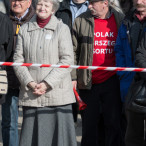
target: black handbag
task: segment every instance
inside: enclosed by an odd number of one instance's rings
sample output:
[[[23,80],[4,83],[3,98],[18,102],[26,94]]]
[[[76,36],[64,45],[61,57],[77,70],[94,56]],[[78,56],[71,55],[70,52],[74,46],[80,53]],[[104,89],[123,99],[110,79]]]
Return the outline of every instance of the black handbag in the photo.
[[[134,79],[129,89],[128,93],[126,97],[126,109],[137,113],[141,113],[146,114],[146,81],[142,79],[138,80],[136,80]]]

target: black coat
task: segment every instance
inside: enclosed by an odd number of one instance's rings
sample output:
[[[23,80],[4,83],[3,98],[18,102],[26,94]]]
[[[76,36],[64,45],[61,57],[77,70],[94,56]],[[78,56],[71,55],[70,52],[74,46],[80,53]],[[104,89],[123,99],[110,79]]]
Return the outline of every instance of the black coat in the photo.
[[[63,23],[67,24],[71,30],[72,26],[72,14],[70,8],[70,0],[63,0],[60,4],[60,6],[58,10],[55,15],[57,16],[55,17],[62,19]]]
[[[145,26],[144,34],[142,38],[138,48],[136,52],[135,60],[135,64],[137,66],[135,67],[146,68],[146,28]],[[136,73],[139,74],[142,79],[146,80],[146,72],[142,73]]]
[[[11,20],[7,17],[8,16],[0,12],[0,61],[3,62],[7,61],[8,60],[10,56],[12,51],[13,41],[13,26]],[[2,68],[4,69],[5,67],[3,66]]]

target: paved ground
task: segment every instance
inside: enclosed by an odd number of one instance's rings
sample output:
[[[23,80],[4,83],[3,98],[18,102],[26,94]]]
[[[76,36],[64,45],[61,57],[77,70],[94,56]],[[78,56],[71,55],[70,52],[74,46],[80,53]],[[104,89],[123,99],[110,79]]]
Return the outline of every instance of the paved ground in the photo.
[[[81,136],[82,132],[81,134],[81,118],[79,114],[78,116],[78,122],[76,128],[76,132],[77,138],[76,136],[77,140],[78,146],[80,146]],[[18,124],[19,135],[21,131],[22,115],[22,110],[20,107],[19,112],[19,118],[18,122],[19,126]],[[2,141],[1,130],[0,133],[0,146],[3,146]],[[0,108],[0,130],[1,128],[1,106]]]

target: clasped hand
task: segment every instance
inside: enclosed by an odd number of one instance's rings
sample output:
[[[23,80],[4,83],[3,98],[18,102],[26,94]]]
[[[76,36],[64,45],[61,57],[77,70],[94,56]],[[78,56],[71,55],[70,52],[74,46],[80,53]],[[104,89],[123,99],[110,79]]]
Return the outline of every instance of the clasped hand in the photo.
[[[29,87],[33,89],[33,93],[37,95],[41,95],[45,94],[47,89],[48,89],[47,83],[43,82],[42,82],[38,84],[34,82],[30,82],[28,85]]]

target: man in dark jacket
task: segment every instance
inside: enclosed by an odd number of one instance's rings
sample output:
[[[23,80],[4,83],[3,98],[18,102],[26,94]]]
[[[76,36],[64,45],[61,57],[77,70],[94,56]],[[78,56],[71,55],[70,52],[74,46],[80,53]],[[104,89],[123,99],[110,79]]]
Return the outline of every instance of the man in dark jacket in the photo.
[[[1,29],[0,33],[1,31],[0,40],[0,61],[3,62],[7,61],[8,60],[10,56],[12,51],[13,39],[13,30],[12,23],[8,17],[4,14],[1,11],[0,13],[0,31]],[[5,97],[1,95],[0,96],[0,105],[3,102]],[[1,70],[5,70],[5,66],[1,66],[0,69]]]
[[[125,18],[119,30],[117,40],[115,45],[116,61],[116,66],[121,67],[133,67],[135,66],[134,61],[135,63],[135,53],[141,39],[144,30],[146,26],[146,0],[133,0],[134,5],[134,9],[131,10]],[[143,124],[137,124],[143,122],[143,118],[144,117],[139,114],[135,114],[137,113],[127,111],[127,119],[128,125],[127,123],[126,141],[126,146],[143,146],[143,140],[142,142],[143,136],[143,132],[141,135],[140,129],[143,129]],[[135,74],[134,72],[117,72],[118,75],[120,79],[120,83],[121,97],[124,105],[126,95],[127,95],[128,90],[131,83]],[[140,126],[137,125],[142,125]]]
[[[9,88],[8,89],[8,93],[6,96],[6,101],[2,106],[2,131],[3,145],[6,146],[18,146],[18,103],[19,89],[19,85],[20,85],[18,80],[16,77],[12,67],[8,67],[6,68],[8,75],[8,84]],[[16,44],[17,35],[19,31],[20,26],[27,22],[32,18],[34,14],[34,10],[32,6],[31,8],[31,0],[10,0],[11,7],[10,16],[11,21],[12,19],[13,25],[13,32],[14,30],[13,37],[13,50],[10,57],[9,62],[10,62],[14,61],[12,60]]]
[[[84,0],[63,0],[60,4],[59,10],[57,11],[55,15],[57,16],[55,17],[62,19],[63,22],[68,25],[71,31],[72,31],[72,27],[75,19],[77,17],[84,12],[87,11],[88,7],[88,1]],[[77,124],[77,113],[78,115],[77,103],[74,103],[72,107],[73,107],[73,114],[75,125]],[[74,84],[74,79],[72,82],[73,86]]]
[[[77,17],[84,12],[87,11],[88,7],[88,1],[84,0],[64,0],[60,3],[60,7],[59,9],[56,13],[55,16],[56,14],[57,18],[61,18],[64,23],[68,25],[70,29],[72,28],[73,24],[74,21],[76,17]]]
[[[104,124],[105,136],[105,146],[120,146],[121,132],[120,124],[121,106],[119,86],[119,82],[115,72],[91,70],[79,70],[75,73],[74,71],[74,79],[77,79],[77,84],[81,98],[87,104],[87,108],[81,113],[82,119],[82,137],[81,146],[99,146],[99,130],[97,126],[99,121],[100,107],[102,107],[102,111],[104,119]],[[116,9],[115,2],[114,4],[107,0],[89,0],[89,7],[90,11],[87,11],[76,18],[73,28],[73,42],[75,57],[75,64],[79,65],[92,66],[101,66],[99,65],[115,67],[115,61],[114,46],[116,39],[118,30],[123,19],[124,15],[122,14],[120,9]]]

